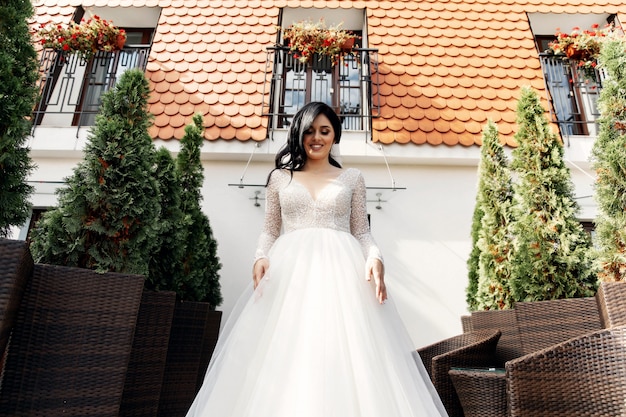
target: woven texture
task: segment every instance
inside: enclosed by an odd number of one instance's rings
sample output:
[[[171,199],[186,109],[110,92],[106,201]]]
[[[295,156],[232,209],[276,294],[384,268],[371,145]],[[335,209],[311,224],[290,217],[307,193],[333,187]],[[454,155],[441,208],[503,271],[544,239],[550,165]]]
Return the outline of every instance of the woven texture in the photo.
[[[506,416],[507,411],[506,396],[506,380],[504,370],[496,370],[492,371],[468,369],[451,369],[449,373],[463,409],[465,417],[501,417]]]
[[[18,309],[21,302],[26,285],[32,274],[33,266],[33,260],[29,251],[26,242],[6,239],[0,239],[0,358],[2,357],[8,342],[10,334],[16,318]]]
[[[461,315],[461,320],[463,332],[465,333],[469,332],[473,330],[472,324],[471,317],[470,315],[463,315],[462,317]]]
[[[448,372],[454,367],[472,368],[477,367],[490,366],[493,359],[496,346],[501,335],[500,331],[474,331],[455,336],[417,350],[450,417],[463,417],[463,411]]]
[[[528,354],[570,339],[602,328],[597,303],[595,297],[578,298],[516,303],[515,308],[523,353]]]
[[[626,412],[626,326],[600,330],[587,334],[509,362],[506,365],[507,390],[509,397],[510,417],[570,417],[624,416]]]
[[[36,264],[29,284],[26,289],[9,346],[0,400],[0,409],[5,416],[115,416],[119,410],[143,285],[143,277],[135,275],[111,274],[102,275],[85,269]]]
[[[137,319],[137,323],[128,368],[119,416],[130,417],[153,417],[157,414],[165,367],[169,340],[176,298],[176,294],[172,292],[157,292],[144,289]]]
[[[500,330],[502,334],[498,343],[495,354],[496,358],[495,362],[497,366],[503,367],[505,362],[511,359],[522,356],[522,348],[517,321],[516,311],[511,309],[506,310],[494,310],[471,312],[472,329],[477,330]]]
[[[191,302],[176,302],[170,337],[163,383],[158,412],[158,416],[168,417],[173,416],[184,416],[191,405],[197,392],[196,388],[201,366],[200,362],[202,355],[202,345],[209,308],[209,303]]]
[[[596,295],[602,327],[606,328],[626,325],[626,282],[602,282]]]
[[[204,379],[209,363],[217,344],[221,324],[222,312],[220,311],[209,311],[205,327],[200,359],[198,375],[196,386],[196,391],[199,391],[204,381]]]

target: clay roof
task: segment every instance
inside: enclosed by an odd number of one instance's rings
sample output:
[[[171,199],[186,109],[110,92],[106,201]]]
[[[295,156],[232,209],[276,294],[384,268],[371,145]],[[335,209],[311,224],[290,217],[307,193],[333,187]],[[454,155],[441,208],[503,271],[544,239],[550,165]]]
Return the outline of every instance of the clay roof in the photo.
[[[151,134],[160,140],[180,139],[193,114],[203,113],[207,140],[263,140],[266,136],[267,119],[261,116],[265,78],[266,47],[274,45],[279,14],[282,7],[347,8],[367,9],[369,47],[379,50],[381,117],[373,121],[373,140],[385,143],[406,143],[456,146],[471,146],[481,143],[481,132],[488,118],[496,122],[503,141],[514,146],[515,112],[520,87],[527,84],[543,92],[544,83],[527,13],[625,13],[626,7],[621,0],[420,0],[370,1],[302,0],[40,0],[35,3],[35,23],[68,22],[77,5],[103,7],[161,7],[162,11],[154,39],[146,73],[151,83],[150,111],[156,116]]]

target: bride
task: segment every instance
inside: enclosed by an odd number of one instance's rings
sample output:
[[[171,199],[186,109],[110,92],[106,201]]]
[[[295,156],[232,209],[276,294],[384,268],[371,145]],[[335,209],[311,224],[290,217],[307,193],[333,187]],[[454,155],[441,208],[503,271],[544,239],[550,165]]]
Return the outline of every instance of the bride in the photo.
[[[207,371],[204,382],[187,415],[193,417],[425,417],[447,415],[417,354],[385,287],[383,258],[370,233],[366,209],[366,189],[362,174],[354,168],[343,169],[330,152],[341,136],[341,122],[332,109],[324,103],[314,102],[304,106],[294,117],[286,144],[276,155],[276,167],[268,177],[266,196],[266,215],[253,266],[253,291],[243,295],[223,330]]]

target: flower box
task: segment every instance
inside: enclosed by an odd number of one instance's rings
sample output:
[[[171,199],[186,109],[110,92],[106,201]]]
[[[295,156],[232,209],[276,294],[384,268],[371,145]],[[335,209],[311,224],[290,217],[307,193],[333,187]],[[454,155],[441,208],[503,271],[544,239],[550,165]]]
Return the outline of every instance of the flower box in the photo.
[[[331,66],[335,66],[344,55],[352,52],[357,36],[348,31],[341,29],[340,25],[327,27],[324,21],[321,20],[317,22],[303,21],[293,24],[286,28],[277,28],[283,32],[283,38],[288,42],[288,46],[294,57],[304,64],[314,61],[316,56],[326,57],[330,58]]]
[[[87,20],[82,19],[80,23],[72,22],[68,25],[52,25],[44,26],[43,24],[41,29],[38,33],[41,45],[45,48],[50,48],[70,53],[76,53],[87,59],[91,58],[95,52],[100,51],[112,52],[120,50],[124,47],[126,40],[126,31],[115,26],[110,22],[96,15]]]

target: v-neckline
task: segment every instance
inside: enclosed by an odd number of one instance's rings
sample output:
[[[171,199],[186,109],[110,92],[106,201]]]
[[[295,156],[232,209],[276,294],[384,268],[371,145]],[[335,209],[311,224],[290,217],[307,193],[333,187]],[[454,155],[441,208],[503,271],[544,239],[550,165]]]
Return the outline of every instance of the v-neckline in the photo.
[[[329,186],[342,177],[349,169],[343,169],[338,175],[328,181],[328,183],[322,187],[319,191],[315,197],[310,189],[306,186],[293,175],[292,180],[304,189],[311,200],[316,204],[319,198]]]

